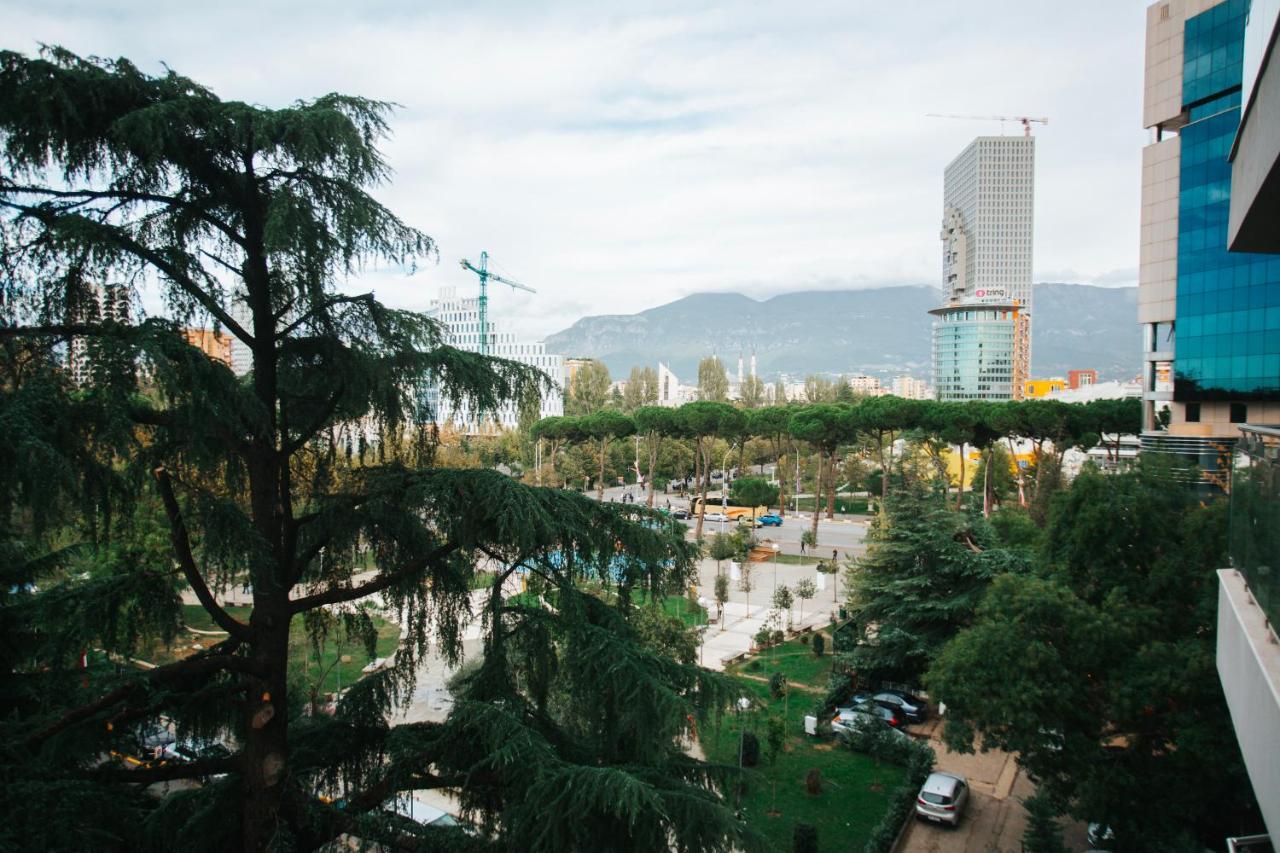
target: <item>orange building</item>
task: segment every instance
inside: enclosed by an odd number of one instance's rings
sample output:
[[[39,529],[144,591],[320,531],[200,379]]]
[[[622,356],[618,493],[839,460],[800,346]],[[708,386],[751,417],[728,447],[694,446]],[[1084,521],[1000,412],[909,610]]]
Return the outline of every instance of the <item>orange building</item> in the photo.
[[[222,362],[228,366],[231,366],[231,336],[208,329],[198,328],[188,328],[183,330],[184,337],[188,343],[200,349],[211,358]]]
[[[1098,378],[1097,371],[1092,369],[1083,369],[1081,370],[1072,370],[1068,371],[1068,387],[1073,390],[1097,384]]]

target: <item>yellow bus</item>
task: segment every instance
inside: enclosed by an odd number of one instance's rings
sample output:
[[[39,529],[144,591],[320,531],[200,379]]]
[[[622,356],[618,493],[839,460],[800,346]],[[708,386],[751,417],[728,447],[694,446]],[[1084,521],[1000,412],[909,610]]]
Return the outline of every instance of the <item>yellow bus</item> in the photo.
[[[755,508],[730,504],[722,506],[720,496],[707,496],[706,513],[723,513],[731,520],[750,519],[754,516],[758,518],[769,513],[768,506],[759,506]],[[690,512],[691,520],[699,515],[702,501],[701,497],[693,497],[690,502]]]

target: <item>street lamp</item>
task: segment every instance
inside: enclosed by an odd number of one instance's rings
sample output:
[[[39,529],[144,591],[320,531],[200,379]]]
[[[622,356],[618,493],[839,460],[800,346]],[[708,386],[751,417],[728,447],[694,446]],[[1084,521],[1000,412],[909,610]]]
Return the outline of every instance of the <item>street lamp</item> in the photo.
[[[777,591],[777,577],[778,555],[780,551],[780,543],[774,542],[770,545],[774,553],[774,590]]]

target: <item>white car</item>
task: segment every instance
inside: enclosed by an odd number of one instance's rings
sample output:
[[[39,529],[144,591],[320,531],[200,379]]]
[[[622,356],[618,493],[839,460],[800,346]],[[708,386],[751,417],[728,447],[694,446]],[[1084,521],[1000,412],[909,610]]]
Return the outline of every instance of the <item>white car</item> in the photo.
[[[707,512],[704,517],[704,522],[726,522],[730,520],[726,514],[719,512]]]
[[[916,810],[917,818],[958,826],[969,799],[969,789],[966,778],[962,775],[943,772],[933,772],[926,780],[917,797]]]

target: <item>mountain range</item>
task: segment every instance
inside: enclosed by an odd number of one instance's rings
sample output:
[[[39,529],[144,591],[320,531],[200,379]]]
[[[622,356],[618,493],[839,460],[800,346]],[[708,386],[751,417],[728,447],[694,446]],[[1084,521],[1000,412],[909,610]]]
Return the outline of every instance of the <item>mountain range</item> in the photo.
[[[924,379],[931,373],[931,309],[941,304],[941,291],[927,286],[903,286],[872,289],[791,292],[760,301],[737,293],[698,293],[636,314],[587,316],[547,338],[547,351],[604,361],[615,378],[624,378],[632,366],[664,363],[686,384],[694,384],[699,359],[716,352],[735,376],[739,354],[746,360],[755,352],[758,374],[768,380],[784,373],[796,379],[809,374],[869,374],[883,379],[906,373]],[[1033,286],[1032,376],[1064,376],[1069,369],[1096,368],[1101,380],[1131,378],[1140,371],[1140,336],[1136,308],[1136,288],[1106,288],[1079,284],[1043,283]]]

